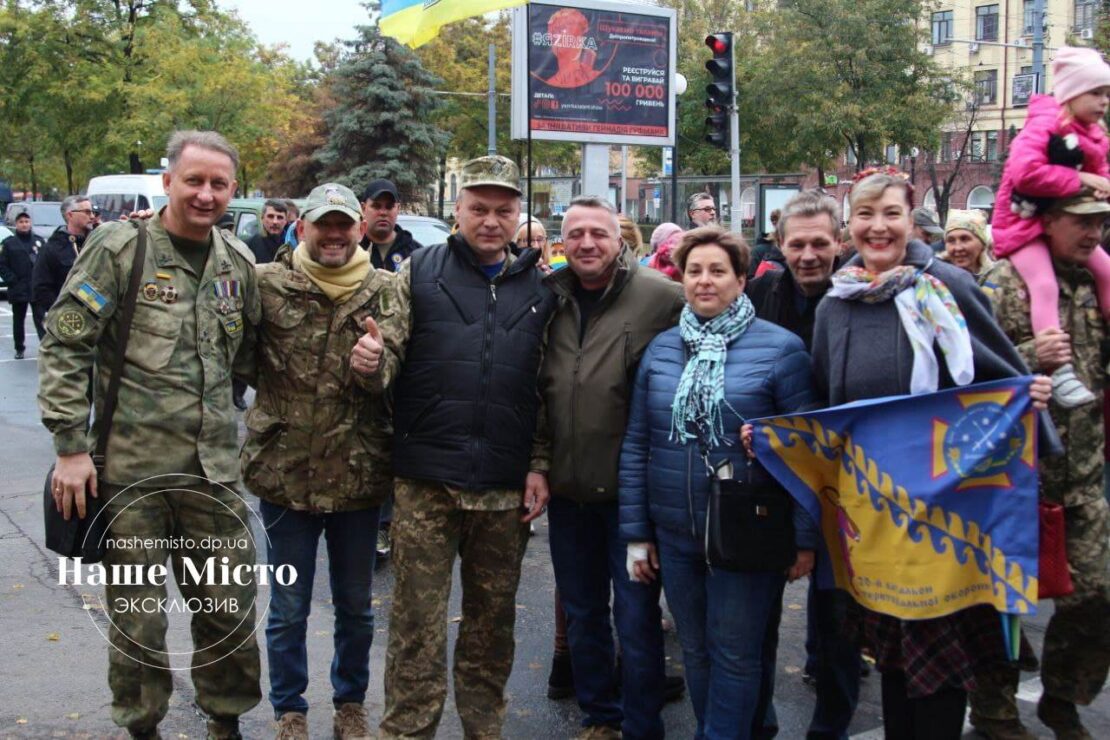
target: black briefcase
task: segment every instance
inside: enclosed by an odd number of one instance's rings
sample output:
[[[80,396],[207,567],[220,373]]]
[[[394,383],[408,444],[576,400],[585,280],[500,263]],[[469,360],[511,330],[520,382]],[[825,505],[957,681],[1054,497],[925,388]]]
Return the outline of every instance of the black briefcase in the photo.
[[[761,485],[753,484],[751,474],[752,462],[748,462],[746,481],[732,478],[732,464],[726,460],[717,465],[710,477],[710,490],[706,519],[706,557],[710,566],[730,571],[745,572],[785,571],[795,563],[797,554],[793,518],[793,502],[788,493],[773,484]]]
[[[86,491],[86,515],[83,519],[78,517],[75,506],[68,521],[63,518],[63,514],[57,510],[52,493],[54,466],[52,464],[47,473],[44,490],[44,518],[47,549],[65,557],[81,557],[84,563],[98,563],[104,558],[108,536],[108,513],[102,497],[92,497],[90,492]]]

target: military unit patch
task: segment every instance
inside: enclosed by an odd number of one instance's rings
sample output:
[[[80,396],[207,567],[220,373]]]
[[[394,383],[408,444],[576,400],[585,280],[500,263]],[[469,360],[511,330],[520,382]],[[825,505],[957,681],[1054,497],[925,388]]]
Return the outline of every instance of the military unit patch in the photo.
[[[95,314],[99,315],[100,312],[108,305],[109,301],[106,297],[99,293],[93,285],[88,282],[83,282],[78,287],[74,294],[83,303]]]
[[[85,331],[86,323],[84,316],[78,311],[73,309],[69,309],[62,312],[58,317],[56,321],[56,326],[58,334],[62,337],[71,339],[79,336]]]
[[[241,332],[243,328],[243,321],[241,317],[225,318],[225,327],[229,334],[235,335]]]

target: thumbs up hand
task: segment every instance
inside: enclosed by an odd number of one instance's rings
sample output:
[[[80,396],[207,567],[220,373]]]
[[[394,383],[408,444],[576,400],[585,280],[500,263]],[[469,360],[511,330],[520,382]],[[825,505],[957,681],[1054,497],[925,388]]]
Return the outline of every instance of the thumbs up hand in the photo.
[[[379,370],[383,348],[383,342],[381,332],[375,321],[372,317],[366,317],[365,322],[366,333],[358,340],[352,351],[351,360],[351,366],[354,371],[364,376],[371,376]]]

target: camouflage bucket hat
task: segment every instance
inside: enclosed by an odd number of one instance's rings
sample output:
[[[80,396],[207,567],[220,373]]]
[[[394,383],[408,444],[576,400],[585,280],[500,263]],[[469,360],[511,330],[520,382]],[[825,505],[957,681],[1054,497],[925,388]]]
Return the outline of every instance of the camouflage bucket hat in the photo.
[[[1072,197],[1059,199],[1052,204],[1050,211],[1060,211],[1076,215],[1110,214],[1110,203],[1096,197],[1091,189],[1085,188],[1077,195]]]
[[[517,165],[511,160],[505,157],[497,155],[491,155],[470,160],[463,164],[460,189],[486,186],[501,187],[514,191],[518,196],[523,194],[520,184],[520,174]]]
[[[337,183],[326,183],[313,189],[308,197],[301,218],[313,223],[322,216],[330,212],[341,212],[356,221],[360,221],[362,216],[358,200],[352,190],[345,186]]]

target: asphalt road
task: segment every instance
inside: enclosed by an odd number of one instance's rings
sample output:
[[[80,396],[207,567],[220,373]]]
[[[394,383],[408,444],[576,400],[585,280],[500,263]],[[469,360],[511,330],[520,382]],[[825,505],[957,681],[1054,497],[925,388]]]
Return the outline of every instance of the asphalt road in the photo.
[[[100,589],[58,585],[58,559],[42,545],[42,478],[53,457],[50,439],[39,421],[35,397],[37,390],[37,345],[29,319],[28,360],[13,360],[9,306],[0,302],[0,661],[4,679],[0,684],[0,738],[89,738],[126,737],[110,721],[106,671],[108,646],[102,636],[106,622],[94,606]],[[582,716],[573,700],[551,702],[545,695],[551,652],[553,580],[548,549],[546,521],[541,519],[524,561],[516,626],[517,656],[508,688],[508,714],[504,733],[507,738],[566,738],[575,736]],[[804,655],[806,588],[802,582],[787,587],[777,670],[776,705],[783,739],[802,738],[812,710],[814,693],[800,681]],[[313,737],[331,736],[329,670],[333,626],[326,569],[318,568],[308,629],[310,727]],[[388,563],[375,576],[376,637],[371,652],[371,679],[367,704],[373,723],[380,719],[383,705],[382,677],[393,581]],[[175,690],[169,713],[161,727],[165,738],[203,738],[204,722],[194,706],[186,659],[173,660]],[[878,676],[864,679],[861,702],[850,730],[854,738],[882,738]],[[1025,675],[1019,695],[1024,721],[1040,738],[1053,737],[1033,715],[1041,687],[1035,675]],[[663,718],[672,737],[692,737],[694,724],[687,699],[667,706]],[[1110,697],[1106,691],[1083,714],[1094,737],[1110,737]],[[272,715],[266,699],[242,719],[245,737],[272,737]],[[170,618],[169,650],[187,651],[189,644],[187,618],[176,614]],[[1026,633],[1039,650],[1051,605],[1045,604],[1039,616],[1027,622]],[[438,738],[462,738],[462,731],[449,698]],[[667,636],[670,671],[681,672],[681,659],[675,635]],[[457,581],[450,609],[449,635],[453,643],[460,611]],[[263,649],[263,694],[268,689]],[[268,597],[267,589],[261,589],[262,604]]]

